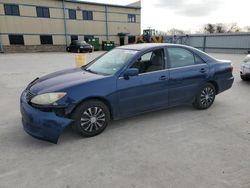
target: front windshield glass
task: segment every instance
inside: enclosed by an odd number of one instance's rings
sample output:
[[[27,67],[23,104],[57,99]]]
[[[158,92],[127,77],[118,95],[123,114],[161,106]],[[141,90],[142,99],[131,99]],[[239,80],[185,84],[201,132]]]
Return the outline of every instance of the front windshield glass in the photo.
[[[112,75],[114,74],[122,68],[138,51],[133,50],[119,49],[115,49],[105,54],[101,57],[95,60],[91,63],[85,66],[84,69],[87,71],[99,74],[108,75]]]

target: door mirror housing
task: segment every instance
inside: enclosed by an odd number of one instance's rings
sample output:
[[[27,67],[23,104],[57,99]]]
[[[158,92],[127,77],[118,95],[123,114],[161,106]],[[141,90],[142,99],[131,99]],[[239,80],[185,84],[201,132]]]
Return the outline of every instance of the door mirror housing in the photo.
[[[127,69],[124,73],[124,77],[127,81],[129,78],[129,77],[134,76],[138,76],[139,72],[139,69],[135,68],[131,68]]]

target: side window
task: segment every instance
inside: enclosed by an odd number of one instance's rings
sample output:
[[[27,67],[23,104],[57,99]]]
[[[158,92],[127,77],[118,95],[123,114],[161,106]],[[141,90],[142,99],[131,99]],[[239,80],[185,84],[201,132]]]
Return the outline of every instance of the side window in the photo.
[[[170,68],[174,68],[188,66],[197,64],[195,62],[195,61],[193,53],[185,49],[176,47],[169,47],[168,50],[169,60],[169,64]]]
[[[150,60],[153,52],[149,52],[141,56],[141,62],[151,61]]]
[[[165,69],[164,68],[164,51],[163,49],[159,49],[157,50],[156,50],[146,53],[139,58],[138,59],[131,67],[132,68],[138,68],[140,74],[150,72],[161,70]]]
[[[198,64],[204,64],[206,62],[204,60],[199,57],[200,56],[195,55],[195,63]]]

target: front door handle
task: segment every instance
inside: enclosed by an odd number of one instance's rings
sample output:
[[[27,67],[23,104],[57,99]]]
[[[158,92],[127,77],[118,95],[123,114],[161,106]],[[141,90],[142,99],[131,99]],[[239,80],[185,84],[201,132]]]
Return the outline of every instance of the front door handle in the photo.
[[[166,80],[167,78],[167,77],[163,75],[158,79],[161,80]]]
[[[201,68],[200,71],[201,73],[205,73],[206,71],[206,69],[205,68]]]

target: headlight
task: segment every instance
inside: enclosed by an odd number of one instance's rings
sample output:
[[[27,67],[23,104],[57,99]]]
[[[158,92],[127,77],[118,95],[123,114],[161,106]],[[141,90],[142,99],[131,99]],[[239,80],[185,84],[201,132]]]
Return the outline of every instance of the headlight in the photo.
[[[39,95],[36,96],[31,99],[31,103],[39,105],[47,105],[52,104],[64,97],[67,94],[63,92],[57,92],[55,93],[47,93]]]

